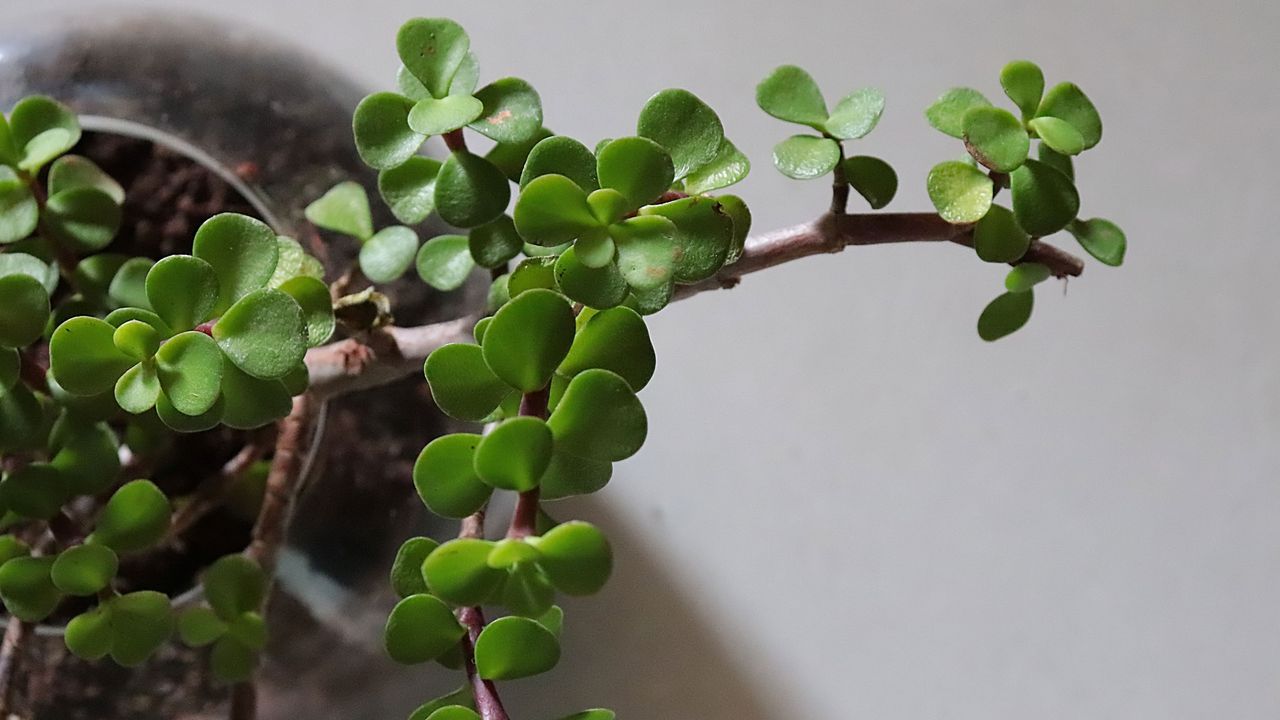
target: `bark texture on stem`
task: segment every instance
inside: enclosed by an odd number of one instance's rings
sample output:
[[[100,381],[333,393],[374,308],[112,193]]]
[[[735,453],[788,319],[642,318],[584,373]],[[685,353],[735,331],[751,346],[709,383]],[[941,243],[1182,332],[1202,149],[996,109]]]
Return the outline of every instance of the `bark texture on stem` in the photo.
[[[676,287],[674,299],[684,299],[708,290],[734,288],[745,275],[810,256],[838,252],[850,246],[921,242],[946,242],[973,247],[972,226],[955,226],[931,213],[878,213],[870,214],[826,214],[817,220],[747,238],[742,258],[701,283]],[[312,394],[321,399],[385,384],[420,370],[427,354],[445,343],[470,340],[470,331],[480,316],[470,316],[454,320],[411,328],[390,327],[370,332],[366,338],[345,340],[309,350],[306,361],[310,374]],[[1056,277],[1078,276],[1084,271],[1081,259],[1036,239],[1020,262],[1044,263]]]
[[[0,718],[9,718],[13,710],[14,685],[25,647],[25,642],[32,629],[31,625],[10,615],[0,646]]]
[[[307,449],[308,431],[311,426],[317,402],[306,393],[293,399],[292,412],[281,421],[274,454],[268,476],[262,505],[252,533],[252,539],[244,554],[256,561],[269,579],[273,577],[280,550],[284,542],[302,480],[302,465]]]

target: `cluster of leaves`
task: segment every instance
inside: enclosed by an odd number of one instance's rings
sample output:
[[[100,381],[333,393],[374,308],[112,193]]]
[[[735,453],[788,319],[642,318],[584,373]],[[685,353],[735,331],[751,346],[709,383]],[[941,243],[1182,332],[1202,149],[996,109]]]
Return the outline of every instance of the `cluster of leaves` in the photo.
[[[478,68],[464,30],[448,19],[415,19],[398,32],[399,92],[371,94],[354,112],[353,131],[361,158],[379,171],[378,193],[400,224],[375,233],[367,196],[357,183],[340,183],[307,209],[312,223],[361,240],[360,268],[374,282],[394,280],[414,264],[421,279],[441,291],[459,288],[477,267],[493,270],[489,316],[475,326],[475,343],[450,344],[431,353],[423,369],[441,410],[462,421],[490,423],[487,434],[454,433],[425,446],[414,468],[414,483],[428,508],[445,517],[462,518],[482,509],[497,488],[546,501],[598,491],[610,480],[613,464],[637,452],[647,434],[647,418],[636,395],[654,373],[654,353],[643,317],[669,304],[677,284],[703,281],[740,256],[751,216],[739,197],[710,194],[744,179],[750,167],[711,108],[686,90],[663,90],[642,107],[634,134],[588,145],[545,129],[538,94],[524,81],[506,77],[476,91]],[[545,672],[557,663],[562,616],[555,595],[593,594],[606,582],[612,563],[608,542],[599,530],[581,521],[558,524],[539,508],[538,528],[503,540],[412,538],[400,549],[391,579],[402,600],[391,613],[386,628],[386,649],[399,662],[459,664],[464,629],[454,611],[489,604],[506,612],[480,632],[473,651],[478,673],[486,679],[510,679]],[[417,709],[415,720],[475,717],[469,692],[465,690]],[[421,245],[413,228],[433,214],[464,233],[435,236]],[[416,154],[430,135],[443,135],[451,153],[443,163]],[[495,143],[483,157],[469,150],[464,131],[477,132]],[[610,720],[607,709],[572,715],[576,720]]]
[[[873,210],[885,207],[896,193],[899,181],[895,172],[884,160],[868,155],[844,156],[843,141],[862,139],[876,127],[884,110],[885,98],[877,88],[863,88],[848,94],[829,112],[821,90],[808,71],[793,65],[785,65],[777,68],[756,87],[757,105],[769,115],[784,121],[809,127],[820,135],[798,134],[781,141],[773,150],[773,161],[778,170],[788,177],[804,180],[818,178],[836,171],[837,182],[847,183],[867,201]]]
[[[232,215],[214,217],[199,229],[192,256],[171,256],[158,262],[109,251],[122,222],[123,188],[87,158],[65,154],[80,141],[81,129],[73,112],[49,98],[31,96],[0,120],[0,465],[0,580],[0,599],[8,613],[28,623],[48,620],[68,597],[98,598],[93,606],[70,619],[65,630],[66,646],[86,660],[107,657],[126,667],[141,663],[170,638],[177,623],[168,597],[155,591],[116,592],[121,558],[154,550],[168,538],[172,511],[170,499],[150,480],[122,478],[122,439],[132,456],[154,460],[166,453],[175,431],[205,430],[220,422],[235,427],[256,427],[288,413],[291,394],[306,388],[302,352],[333,332],[333,314],[318,262],[292,240],[278,237],[259,221]],[[258,646],[261,621],[241,616],[257,608],[257,602],[237,615],[223,614],[232,640],[219,640],[214,650],[214,668],[226,679],[243,677]],[[213,596],[243,582],[212,571],[205,585],[215,609],[226,608]],[[224,562],[248,563],[236,555]]]
[[[1016,331],[1028,321],[1033,307],[1033,287],[1050,276],[1049,269],[1039,264],[1021,262],[1034,240],[1065,230],[1074,236],[1085,251],[1104,264],[1118,267],[1123,261],[1126,245],[1125,235],[1115,224],[1103,219],[1079,220],[1080,198],[1076,188],[1073,157],[1097,145],[1102,138],[1102,123],[1096,107],[1076,84],[1063,82],[1046,91],[1042,69],[1028,61],[1014,61],[1005,66],[1000,75],[1001,86],[1020,114],[995,106],[976,89],[962,87],[949,90],[924,112],[929,123],[940,132],[963,140],[968,154],[964,160],[942,162],[929,171],[927,191],[941,217],[956,225],[973,225],[974,246],[979,257],[986,262],[1015,264],[1005,281],[1006,291],[987,306],[978,320],[979,336],[992,341]],[[993,202],[1000,188],[1010,189],[1011,209]],[[1033,141],[1037,141],[1036,158],[1030,157]]]

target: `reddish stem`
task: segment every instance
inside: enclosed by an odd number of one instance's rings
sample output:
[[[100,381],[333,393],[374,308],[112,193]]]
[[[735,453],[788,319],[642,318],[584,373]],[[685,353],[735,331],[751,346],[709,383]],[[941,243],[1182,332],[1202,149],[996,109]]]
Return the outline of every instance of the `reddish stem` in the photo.
[[[459,128],[452,131],[445,133],[442,137],[449,150],[453,152],[462,152],[468,150],[466,141],[462,129]]]
[[[535,534],[539,508],[540,491],[537,486],[529,490],[520,493],[517,502],[507,534],[507,538],[520,539]],[[549,386],[540,390],[524,394],[518,411],[521,416],[534,417],[545,419],[548,413]]]
[[[485,625],[485,619],[482,610],[478,607],[464,607],[459,610],[459,619],[468,631],[461,641],[467,676],[471,685],[477,709],[483,720],[509,720],[509,716],[497,692],[496,686],[492,681],[481,678],[476,667],[475,654],[475,645]]]

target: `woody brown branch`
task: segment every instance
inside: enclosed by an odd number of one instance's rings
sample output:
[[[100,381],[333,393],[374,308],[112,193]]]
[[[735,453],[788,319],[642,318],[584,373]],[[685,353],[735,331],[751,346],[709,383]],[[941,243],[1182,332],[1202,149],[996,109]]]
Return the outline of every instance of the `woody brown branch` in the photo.
[[[954,225],[931,213],[879,213],[875,214],[827,214],[814,221],[747,238],[741,258],[708,279],[692,285],[678,286],[674,298],[682,300],[705,291],[735,287],[745,275],[810,256],[838,252],[850,246],[921,242],[944,242],[973,247],[972,226]],[[349,339],[309,350],[306,361],[310,374],[311,393],[322,399],[383,385],[422,370],[426,356],[443,344],[468,340],[478,315],[417,327],[390,327],[372,331],[364,337]],[[1084,266],[1081,259],[1039,240],[1034,240],[1020,262],[1043,263],[1055,277],[1080,276]]]

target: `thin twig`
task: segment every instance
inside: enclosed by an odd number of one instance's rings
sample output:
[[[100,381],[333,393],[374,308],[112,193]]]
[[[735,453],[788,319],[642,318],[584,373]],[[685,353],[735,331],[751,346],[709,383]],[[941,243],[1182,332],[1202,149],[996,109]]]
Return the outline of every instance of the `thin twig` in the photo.
[[[252,680],[237,683],[232,687],[229,712],[228,716],[229,720],[255,720],[257,713],[257,693],[256,683]]]
[[[741,258],[706,281],[676,287],[675,300],[684,299],[708,290],[725,289],[736,286],[744,275],[810,256],[841,251],[847,246],[923,242],[948,242],[971,247],[973,243],[971,226],[955,226],[930,213],[826,214],[818,220],[748,238]],[[317,398],[326,399],[354,391],[380,386],[419,371],[430,352],[444,344],[469,340],[471,329],[480,316],[476,315],[417,327],[389,327],[374,331],[361,339],[348,339],[309,350],[306,361],[310,373],[311,391]],[[1036,239],[1020,262],[1043,262],[1056,277],[1080,276],[1084,263],[1077,257]]]
[[[468,631],[461,640],[461,647],[467,676],[470,683],[478,712],[483,720],[509,720],[509,716],[498,694],[495,684],[491,681],[480,677],[476,665],[474,647],[485,626],[485,620],[482,610],[478,607],[464,607],[459,610],[459,620]]]
[[[169,541],[176,541],[201,519],[225,501],[227,493],[237,480],[255,463],[265,455],[267,439],[259,436],[254,438],[234,456],[224,464],[217,475],[204,481],[188,501],[174,514],[169,533]]]
[[[243,553],[257,562],[269,579],[273,578],[279,553],[284,542],[294,507],[298,489],[302,482],[301,471],[306,450],[307,431],[311,424],[314,401],[307,392],[294,398],[291,413],[280,422],[275,449],[258,518],[253,529],[251,542]]]
[[[0,646],[0,718],[9,718],[13,711],[13,695],[16,676],[24,653],[25,643],[31,632],[31,624],[10,615]]]

